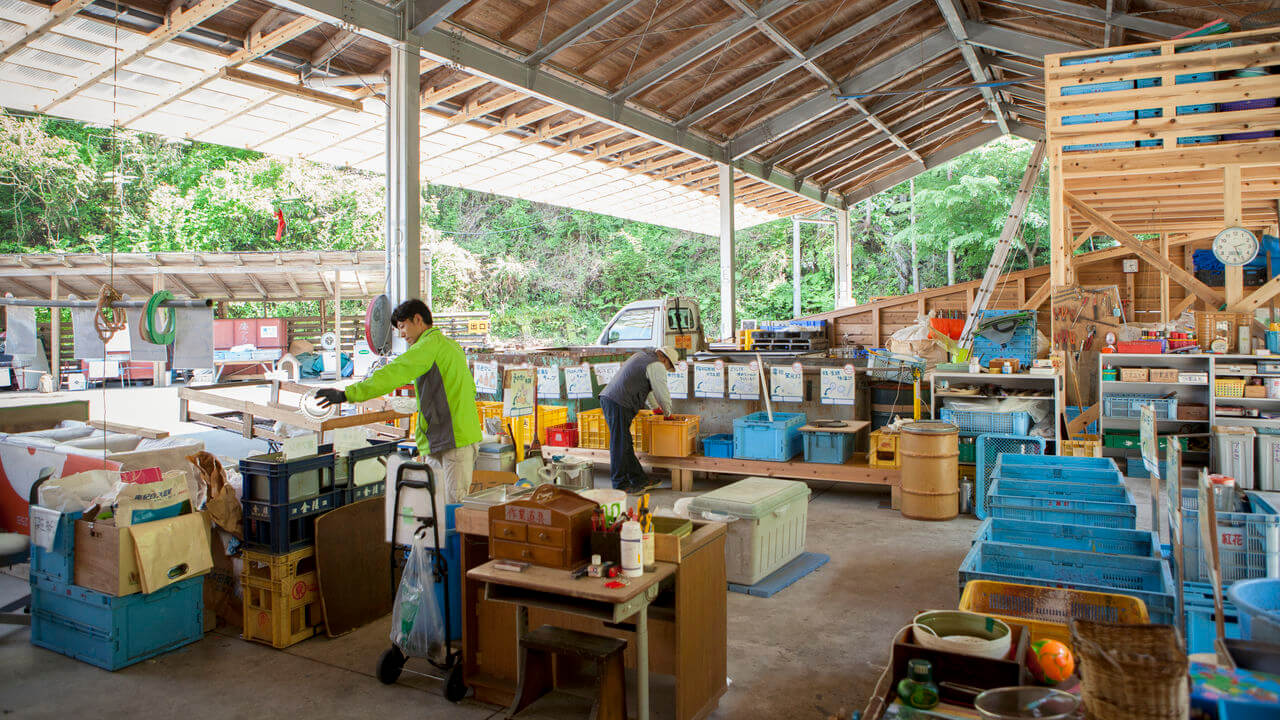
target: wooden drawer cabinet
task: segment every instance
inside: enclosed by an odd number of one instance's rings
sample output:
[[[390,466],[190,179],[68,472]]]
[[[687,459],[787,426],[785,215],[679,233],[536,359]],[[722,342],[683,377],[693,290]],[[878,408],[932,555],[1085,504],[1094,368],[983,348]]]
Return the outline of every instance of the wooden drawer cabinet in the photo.
[[[522,523],[507,522],[501,521],[492,522],[491,537],[498,539],[515,542],[524,542],[527,538],[527,525]]]
[[[565,542],[565,533],[564,529],[533,526],[528,528],[528,542],[538,545],[556,547],[562,547]]]
[[[591,515],[597,504],[561,487],[550,485],[543,485],[536,489],[529,497],[489,508],[490,554],[492,558],[522,561],[541,566],[570,570],[586,561]]]
[[[495,540],[491,542],[491,553],[495,558],[527,562],[535,565],[551,567],[559,567],[561,552],[559,548],[553,548],[525,543],[504,542]]]

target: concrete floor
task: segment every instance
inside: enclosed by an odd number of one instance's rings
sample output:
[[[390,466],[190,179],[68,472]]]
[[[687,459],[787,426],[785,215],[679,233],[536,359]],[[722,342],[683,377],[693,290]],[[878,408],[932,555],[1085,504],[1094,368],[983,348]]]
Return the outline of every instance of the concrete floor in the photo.
[[[729,592],[729,674],[733,682],[713,718],[775,717],[844,718],[863,707],[885,663],[892,636],[919,610],[957,606],[956,573],[979,523],[970,515],[943,524],[911,521],[888,509],[888,490],[815,482],[809,504],[807,550],[829,554],[831,562],[768,600]],[[94,708],[93,715],[153,717],[172,709],[191,719],[223,720],[302,713],[311,718],[346,718],[355,714],[384,718],[501,718],[498,709],[468,701],[453,706],[442,699],[440,682],[407,674],[393,687],[382,686],[372,675],[378,656],[387,646],[388,618],[340,639],[314,638],[281,652],[217,632],[186,648],[111,674],[29,644],[27,629],[0,629],[0,716],[28,718],[60,717]],[[129,390],[128,403],[112,389],[105,394],[114,421],[154,426],[177,415],[174,389]],[[654,507],[669,506],[680,494],[662,490],[654,495]],[[14,578],[0,578],[0,598],[13,592]],[[1144,507],[1145,482],[1130,484]],[[102,391],[66,394],[74,397],[103,398]],[[697,489],[703,492],[719,484],[699,479]],[[667,704],[655,696],[655,710]],[[11,395],[0,403],[13,404]]]

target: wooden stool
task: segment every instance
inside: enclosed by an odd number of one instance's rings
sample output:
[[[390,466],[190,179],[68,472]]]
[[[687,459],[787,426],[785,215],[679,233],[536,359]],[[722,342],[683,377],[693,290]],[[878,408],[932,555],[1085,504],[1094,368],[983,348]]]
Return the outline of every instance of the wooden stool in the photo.
[[[588,720],[627,720],[624,651],[627,643],[620,639],[590,634],[546,625],[529,632],[520,639],[520,674],[516,694],[506,716],[511,718],[560,685],[556,680],[566,678],[567,660],[594,665],[594,686]]]

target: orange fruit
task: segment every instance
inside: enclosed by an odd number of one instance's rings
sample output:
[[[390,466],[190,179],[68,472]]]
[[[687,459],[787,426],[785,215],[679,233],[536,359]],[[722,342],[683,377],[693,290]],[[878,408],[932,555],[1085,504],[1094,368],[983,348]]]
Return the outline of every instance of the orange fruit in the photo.
[[[1037,681],[1046,684],[1056,684],[1064,681],[1073,675],[1075,666],[1074,658],[1070,649],[1063,643],[1057,640],[1048,639],[1033,641],[1029,647],[1027,662],[1030,671]]]

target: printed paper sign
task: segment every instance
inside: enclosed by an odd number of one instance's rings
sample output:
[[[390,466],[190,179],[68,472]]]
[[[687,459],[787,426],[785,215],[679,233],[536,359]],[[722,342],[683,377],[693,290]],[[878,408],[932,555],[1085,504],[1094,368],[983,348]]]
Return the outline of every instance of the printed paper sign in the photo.
[[[599,363],[593,365],[596,379],[602,388],[608,385],[617,374],[620,367],[620,363],[614,362],[608,363]]]
[[[667,373],[667,380],[669,393],[672,399],[688,399],[689,382],[688,363],[683,361],[675,364],[675,370]]]
[[[498,366],[497,362],[476,362],[474,366],[473,373],[477,393],[485,393],[492,394],[497,393],[499,389]]]
[[[1144,465],[1150,474],[1152,479],[1159,480],[1161,476],[1158,455],[1158,446],[1154,406],[1149,404],[1140,406],[1140,448]]]
[[[851,406],[855,404],[855,375],[853,366],[847,365],[843,367],[824,367],[820,369],[820,379],[821,403],[833,405],[847,405]]]
[[[274,325],[264,325],[259,327],[260,338],[278,338],[278,327]]]
[[[746,365],[731,365],[727,366],[728,390],[729,398],[743,400],[760,400],[759,376],[754,364]]]
[[[59,522],[61,515],[59,511],[36,505],[29,507],[30,531],[30,539],[32,543],[46,551],[53,551]]]
[[[722,362],[718,361],[714,363],[702,363],[694,365],[694,392],[696,398],[723,398],[725,391],[725,377],[724,366]]]
[[[565,397],[569,399],[577,399],[592,398],[593,390],[590,368],[586,366],[564,367]]]
[[[533,414],[535,401],[535,371],[531,368],[522,368],[505,371],[505,387],[503,395],[504,415],[508,417],[521,417]]]
[[[773,366],[769,367],[770,381],[770,395],[772,400],[776,402],[804,402],[803,370],[798,362],[790,366]]]
[[[537,370],[537,397],[540,399],[559,399],[561,396],[560,369],[557,367],[539,367]]]

